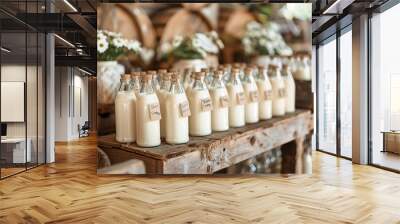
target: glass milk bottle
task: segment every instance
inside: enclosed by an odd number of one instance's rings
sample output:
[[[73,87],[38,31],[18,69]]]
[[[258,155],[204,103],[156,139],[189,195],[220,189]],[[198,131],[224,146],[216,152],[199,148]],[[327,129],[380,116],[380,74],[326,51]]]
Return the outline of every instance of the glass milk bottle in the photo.
[[[209,79],[208,74],[209,76],[209,69],[207,68],[201,68],[201,70],[199,70],[205,74],[204,77],[204,83],[205,83],[207,87],[207,89],[210,83],[208,79]]]
[[[183,88],[186,90],[190,85],[191,87],[192,81],[192,73],[190,68],[185,68],[183,74]]]
[[[311,70],[310,61],[308,57],[307,56],[303,56],[301,63],[300,69],[301,68],[299,75],[299,79],[302,80],[307,80],[307,81],[311,80]]]
[[[205,136],[211,134],[212,130],[211,125],[211,117],[212,103],[210,97],[209,92],[205,85],[204,80],[204,73],[200,72],[196,72],[194,76],[194,80],[193,85],[189,92],[188,96],[190,105],[191,115],[189,118],[189,131],[190,135],[195,136]]]
[[[268,75],[267,69],[264,67],[260,67],[256,83],[257,83],[258,90],[259,96],[259,116],[261,120],[264,120],[272,118],[272,88]]]
[[[160,84],[158,78],[157,72],[153,70],[149,71],[148,70],[148,74],[152,76],[152,83],[151,81],[154,91],[158,91],[160,88]]]
[[[212,113],[211,111],[212,119],[211,117],[212,123],[212,131],[225,131],[229,129],[229,113],[228,115],[229,110],[228,105],[229,107],[229,100],[227,91],[224,83],[222,79],[223,71],[220,70],[215,73],[209,89],[211,97],[213,108]]]
[[[166,96],[169,91],[171,83],[171,81],[170,81],[172,73],[163,73],[161,80],[160,88],[157,92],[157,95],[160,103],[161,115],[162,117],[165,115],[166,111],[166,103],[165,105]],[[160,124],[160,135],[163,139],[166,135],[166,122],[164,118],[162,118],[161,117]]]
[[[189,81],[186,88],[185,89],[186,94],[188,97],[193,86],[194,80],[195,72],[192,72],[190,75]]]
[[[229,126],[232,127],[241,127],[245,125],[245,97],[243,87],[240,80],[239,76],[239,72],[240,72],[239,68],[233,68],[231,73],[230,78],[227,84],[227,88],[229,99]]]
[[[136,141],[135,106],[136,97],[132,88],[131,81],[131,76],[128,74],[121,76],[121,84],[119,90],[115,99],[115,115],[116,123],[115,121],[116,129],[116,141],[123,143],[128,143]]]
[[[272,115],[275,116],[283,116],[285,113],[285,104],[286,106],[285,97],[285,85],[284,81],[281,76],[280,69],[275,65],[270,65],[269,68],[270,73],[269,76],[272,88]]]
[[[303,64],[300,56],[295,56],[297,57],[293,57],[294,59],[293,65],[292,66],[294,78],[298,80],[302,80],[302,78],[304,70],[304,64]]]
[[[178,144],[187,143],[189,140],[189,122],[188,118],[191,114],[190,110],[189,103],[184,90],[180,82],[179,74],[173,73],[171,80],[171,85],[165,99],[166,110],[164,115],[164,119],[166,123],[166,142],[170,144]]]
[[[163,75],[167,73],[167,69],[158,69],[157,74],[158,72],[158,81],[160,82],[163,80],[161,79],[162,75]]]
[[[290,68],[287,64],[284,64],[283,66],[282,73],[282,77],[284,81],[285,85],[285,112],[287,113],[291,113],[295,111],[295,94],[296,96],[295,89],[295,84]]]
[[[251,68],[246,68],[245,70],[245,74],[243,78],[243,87],[245,95],[246,100],[245,109],[245,119],[246,123],[255,123],[259,121],[259,101],[257,85],[253,76],[253,69]]]
[[[140,72],[132,72],[131,75],[131,82],[132,88],[136,95],[139,94],[140,90]]]
[[[151,74],[147,74],[142,77],[142,84],[140,92],[137,98],[136,109],[137,141],[136,139],[137,145],[144,147],[152,147],[160,145],[160,121],[161,117],[160,106],[158,98],[152,84],[152,78],[153,78]]]
[[[232,72],[232,65],[230,64],[224,64],[223,67],[222,72],[223,70],[223,76],[222,80],[223,80],[225,84],[229,81],[231,72]]]
[[[297,62],[294,56],[289,56],[289,61],[288,63],[291,71],[294,78],[296,78],[297,68]]]

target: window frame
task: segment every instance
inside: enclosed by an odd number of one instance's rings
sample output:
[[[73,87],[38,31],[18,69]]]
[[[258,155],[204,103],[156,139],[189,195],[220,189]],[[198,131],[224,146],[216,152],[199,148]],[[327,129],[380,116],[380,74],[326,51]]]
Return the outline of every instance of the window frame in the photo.
[[[315,110],[316,116],[316,128],[315,126],[316,134],[316,150],[318,151],[349,160],[352,160],[352,158],[342,155],[341,144],[341,124],[340,109],[341,99],[340,94],[341,71],[341,67],[340,60],[341,62],[340,47],[340,41],[341,36],[347,33],[352,31],[352,22],[348,22],[348,16],[342,19],[346,20],[347,24],[342,27],[337,27],[336,32],[329,36],[324,39],[318,41],[316,45],[316,106]],[[320,78],[319,69],[319,52],[318,50],[323,42],[325,44],[331,41],[336,41],[336,94],[336,152],[332,153],[320,148],[319,139],[320,130],[319,130],[318,126],[320,118],[319,115],[319,98],[320,94],[319,90],[320,84],[319,76]]]

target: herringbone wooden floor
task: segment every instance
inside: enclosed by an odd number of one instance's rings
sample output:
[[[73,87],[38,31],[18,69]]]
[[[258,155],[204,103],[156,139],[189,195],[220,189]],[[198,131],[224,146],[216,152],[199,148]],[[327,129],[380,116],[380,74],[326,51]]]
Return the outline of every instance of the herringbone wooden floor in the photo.
[[[314,174],[310,176],[295,176],[285,177],[281,176],[213,178],[197,177],[140,178],[123,176],[103,177],[96,176],[96,144],[94,137],[73,143],[57,145],[57,163],[41,167],[7,179],[0,182],[0,223],[142,223],[293,223],[400,223],[400,175],[384,171],[373,167],[353,165],[348,161],[320,153],[314,155]]]

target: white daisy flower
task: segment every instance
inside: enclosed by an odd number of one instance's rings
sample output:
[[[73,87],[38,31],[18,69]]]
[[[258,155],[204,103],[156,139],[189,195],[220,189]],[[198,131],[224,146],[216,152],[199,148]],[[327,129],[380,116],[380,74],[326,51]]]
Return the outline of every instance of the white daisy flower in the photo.
[[[166,42],[165,42],[161,44],[160,47],[160,52],[162,53],[166,53],[170,51],[172,47],[170,43]]]
[[[107,41],[103,39],[99,40],[97,42],[97,50],[99,53],[103,53],[108,49],[109,45]]]
[[[249,22],[246,26],[248,30],[257,30],[261,28],[261,24],[255,21],[250,21],[252,22]]]
[[[126,47],[130,50],[135,51],[139,51],[140,49],[140,43],[138,41],[134,40],[132,41],[128,41],[127,45]]]
[[[172,45],[174,48],[178,47],[182,42],[183,41],[183,37],[179,35],[175,36],[173,40]]]
[[[219,38],[216,42],[219,48],[222,49],[224,48],[224,44],[223,43]]]
[[[201,44],[199,40],[197,38],[193,38],[192,41],[192,46],[197,49],[201,48]]]
[[[242,43],[246,46],[252,45],[251,44],[250,38],[246,37],[242,39]]]
[[[254,50],[251,45],[246,45],[244,48],[246,54],[253,54],[254,52]]]
[[[114,38],[112,41],[113,45],[117,47],[117,48],[121,48],[124,47],[124,40],[122,38],[116,37],[118,38]]]
[[[218,54],[218,48],[213,42],[213,41],[204,34],[202,33],[196,33],[194,37],[194,40],[197,39],[199,43],[199,47],[206,51],[207,52],[216,54],[217,52]]]
[[[266,46],[267,42],[267,39],[263,38],[259,39],[259,44],[262,46]]]

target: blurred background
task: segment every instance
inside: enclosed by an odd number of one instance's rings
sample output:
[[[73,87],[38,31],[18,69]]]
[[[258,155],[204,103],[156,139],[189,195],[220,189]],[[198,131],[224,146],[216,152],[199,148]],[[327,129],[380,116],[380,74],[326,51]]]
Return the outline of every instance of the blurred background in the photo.
[[[98,5],[97,14],[97,21],[98,29],[121,33],[124,38],[138,40],[147,51],[147,55],[124,64],[128,70],[133,66],[138,66],[143,69],[155,69],[171,66],[158,57],[163,46],[172,41],[175,36],[190,36],[198,32],[204,33],[214,31],[218,33],[225,46],[218,58],[219,63],[245,62],[250,60],[245,56],[241,41],[245,34],[247,24],[253,21],[266,25],[272,23],[278,25],[279,32],[284,38],[286,42],[295,53],[311,53],[311,3],[262,4],[256,3],[252,4],[234,3],[189,3],[173,4],[151,3],[104,3]]]

